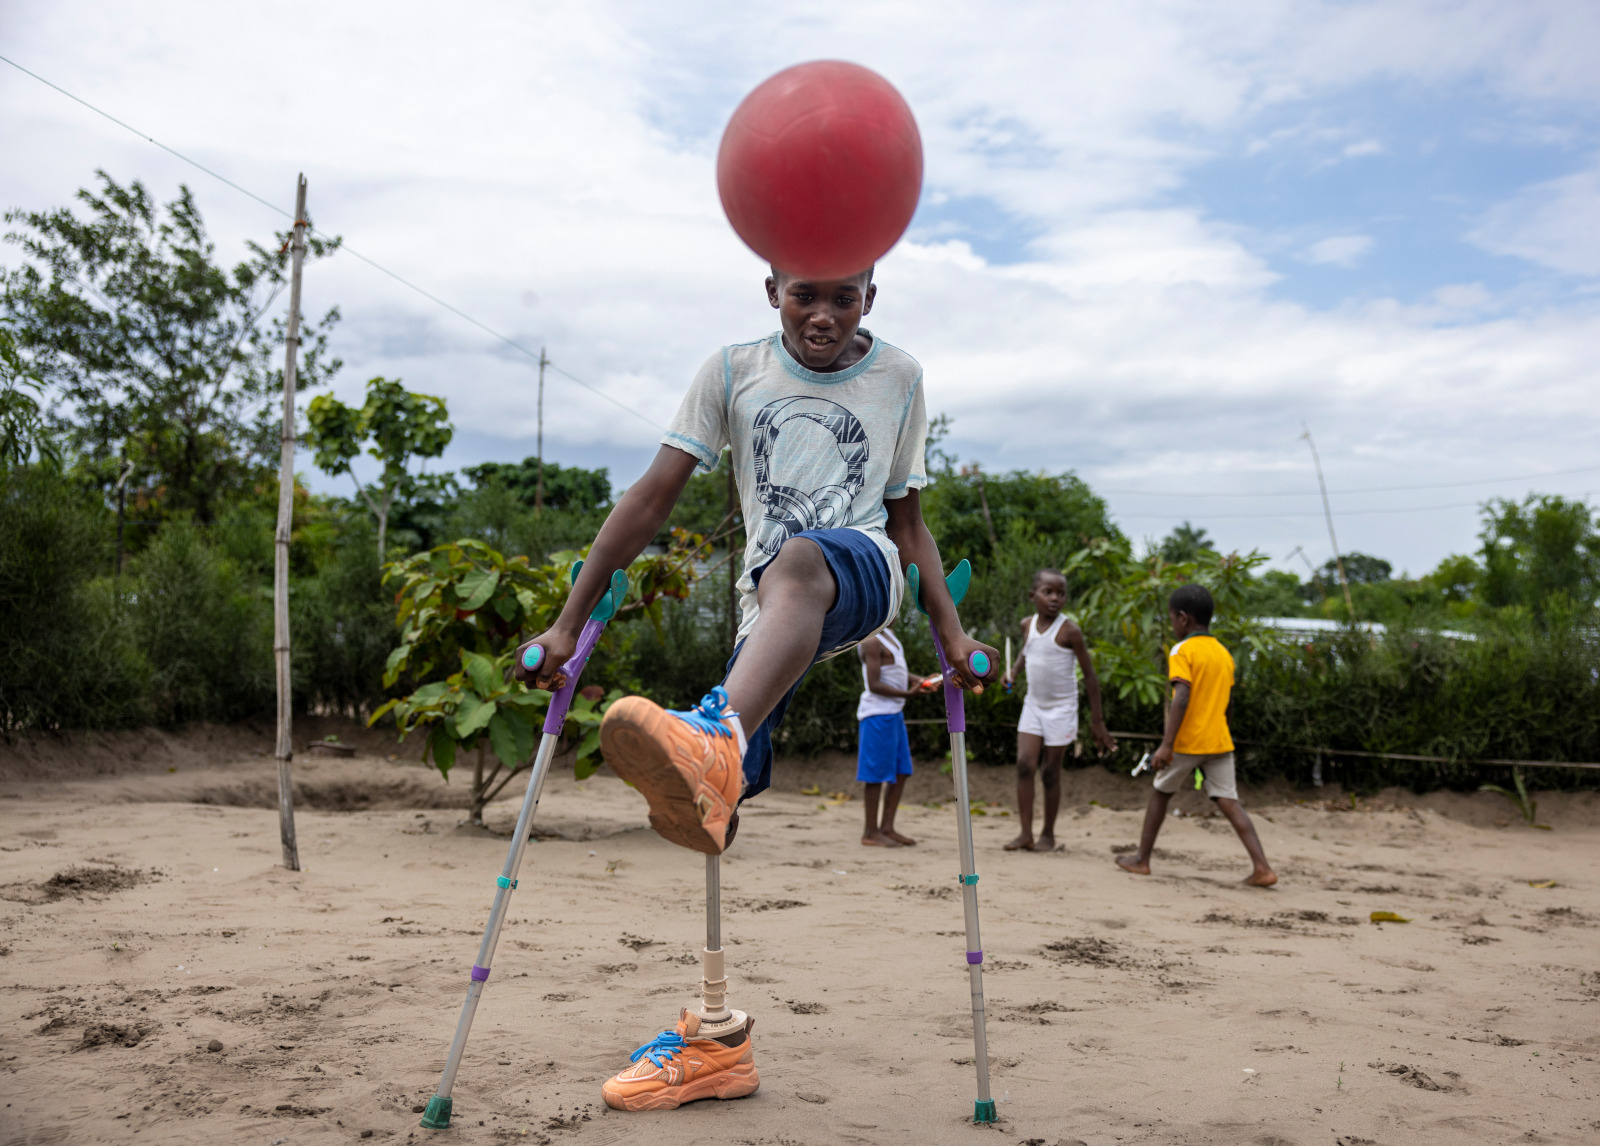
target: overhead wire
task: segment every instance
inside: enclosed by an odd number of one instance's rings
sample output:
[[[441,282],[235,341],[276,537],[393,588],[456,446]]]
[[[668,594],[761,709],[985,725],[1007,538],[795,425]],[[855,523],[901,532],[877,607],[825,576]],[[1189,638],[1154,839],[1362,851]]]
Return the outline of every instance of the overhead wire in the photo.
[[[1600,472],[1600,465],[1563,470],[1446,482],[1330,490],[1328,494],[1341,496],[1357,494],[1397,492],[1432,489],[1459,488],[1513,481],[1532,480],[1586,473]],[[1124,489],[1100,487],[1096,492],[1109,495],[1130,496],[1244,498],[1261,497],[1319,497],[1317,490],[1253,492],[1233,491],[1163,491]]]
[[[0,55],[0,60],[84,107],[274,212],[293,221],[293,214],[260,195],[160,141],[4,55]],[[339,240],[339,248],[350,255],[535,361],[539,361],[540,355],[391,269]],[[561,367],[555,367],[563,376],[657,429],[666,428],[641,412]],[[321,229],[308,225],[308,231],[332,241],[337,237]]]

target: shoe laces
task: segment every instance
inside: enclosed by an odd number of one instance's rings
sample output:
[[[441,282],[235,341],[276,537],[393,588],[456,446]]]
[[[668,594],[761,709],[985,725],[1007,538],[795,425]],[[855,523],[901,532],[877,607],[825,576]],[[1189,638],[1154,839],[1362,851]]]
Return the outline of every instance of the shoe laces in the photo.
[[[701,699],[700,704],[686,711],[669,710],[670,714],[679,718],[702,732],[721,737],[728,737],[733,734],[725,721],[737,717],[738,713],[729,710],[730,699],[721,685],[715,687]]]
[[[675,1030],[663,1030],[655,1038],[633,1051],[630,1056],[630,1062],[638,1062],[640,1058],[647,1057],[654,1066],[660,1067],[668,1060],[672,1059],[680,1051],[686,1049],[687,1043],[681,1034]]]

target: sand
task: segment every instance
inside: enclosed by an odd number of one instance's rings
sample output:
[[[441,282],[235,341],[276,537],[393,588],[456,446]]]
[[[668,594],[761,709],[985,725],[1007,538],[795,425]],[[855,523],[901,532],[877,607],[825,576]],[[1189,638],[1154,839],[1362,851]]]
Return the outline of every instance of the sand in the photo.
[[[415,1112],[436,1084],[507,841],[461,824],[462,793],[375,738],[353,761],[299,759],[301,873],[280,868],[268,738],[244,729],[0,747],[0,1143],[201,1142],[288,1144],[363,1140],[604,1144],[1022,1143],[1572,1143],[1600,1141],[1600,830],[1592,797],[1541,798],[1550,833],[1524,827],[1499,797],[1385,795],[1354,810],[1338,789],[1244,793],[1283,883],[1269,892],[1238,886],[1248,867],[1231,830],[1188,793],[1164,832],[1152,877],[1126,876],[1111,861],[1137,834],[1144,788],[1097,767],[1070,773],[1057,853],[1003,853],[1017,822],[996,806],[976,821],[997,1127],[974,1128],[971,1036],[949,782],[924,766],[909,806],[899,826],[922,843],[896,852],[858,846],[860,804],[799,793],[853,789],[846,761],[779,766],[779,788],[753,802],[722,868],[731,1002],[755,1015],[759,1093],[652,1115],[607,1112],[598,1085],[692,998],[703,931],[703,861],[648,831],[641,799],[609,775],[552,778],[457,1090],[454,1127],[423,1132]],[[998,805],[1011,785],[1006,769],[981,769],[975,790]],[[516,802],[491,807],[490,828],[509,829]],[[1372,910],[1397,911],[1411,923],[1373,925]]]

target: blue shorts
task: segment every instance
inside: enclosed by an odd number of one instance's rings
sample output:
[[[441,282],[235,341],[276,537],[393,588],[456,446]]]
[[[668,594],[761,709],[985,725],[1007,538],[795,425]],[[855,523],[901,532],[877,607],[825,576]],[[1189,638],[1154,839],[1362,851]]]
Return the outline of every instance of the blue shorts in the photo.
[[[827,656],[849,648],[882,628],[888,621],[893,599],[893,584],[886,556],[875,541],[859,530],[847,528],[805,530],[793,536],[806,538],[819,546],[836,583],[837,598],[825,616],[813,664]],[[746,786],[742,799],[748,799],[771,786],[772,733],[781,722],[791,700],[805,678],[803,673],[750,738],[743,764]],[[730,673],[744,645],[740,642],[727,666]],[[765,566],[753,570],[753,579],[758,586]]]
[[[902,713],[888,713],[867,717],[860,721],[859,736],[857,781],[865,783],[894,783],[899,777],[912,775],[913,769],[905,721]]]

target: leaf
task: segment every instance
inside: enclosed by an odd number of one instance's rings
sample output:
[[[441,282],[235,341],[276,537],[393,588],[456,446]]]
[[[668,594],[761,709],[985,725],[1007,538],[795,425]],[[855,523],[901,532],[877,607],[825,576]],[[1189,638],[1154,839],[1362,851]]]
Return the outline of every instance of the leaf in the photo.
[[[466,741],[489,724],[499,707],[491,701],[484,701],[469,693],[464,693],[455,714],[455,735],[459,740]]]
[[[434,765],[446,779],[455,762],[456,750],[456,743],[443,723],[434,727],[428,745]]]
[[[402,702],[397,699],[391,699],[379,707],[372,715],[367,723],[369,728],[376,723],[380,718],[400,704]]]
[[[499,690],[504,682],[500,672],[491,659],[480,654],[463,650],[462,656],[463,666],[471,680],[474,688],[481,697],[489,697]]]
[[[585,735],[580,743],[574,765],[575,779],[584,780],[590,777],[598,770],[601,760],[598,754],[599,740],[599,729],[592,729]]]
[[[458,608],[469,611],[481,608],[489,599],[499,581],[499,574],[496,569],[490,568],[469,573],[462,577],[457,585],[458,601]]]
[[[509,769],[516,770],[526,758],[525,754],[519,753],[517,739],[511,726],[515,723],[519,723],[507,714],[497,710],[488,722],[487,727],[491,747],[498,759]]]
[[[1382,910],[1371,912],[1370,917],[1371,922],[1376,923],[1388,922],[1397,923],[1409,923],[1411,920],[1401,916],[1391,911]]]

